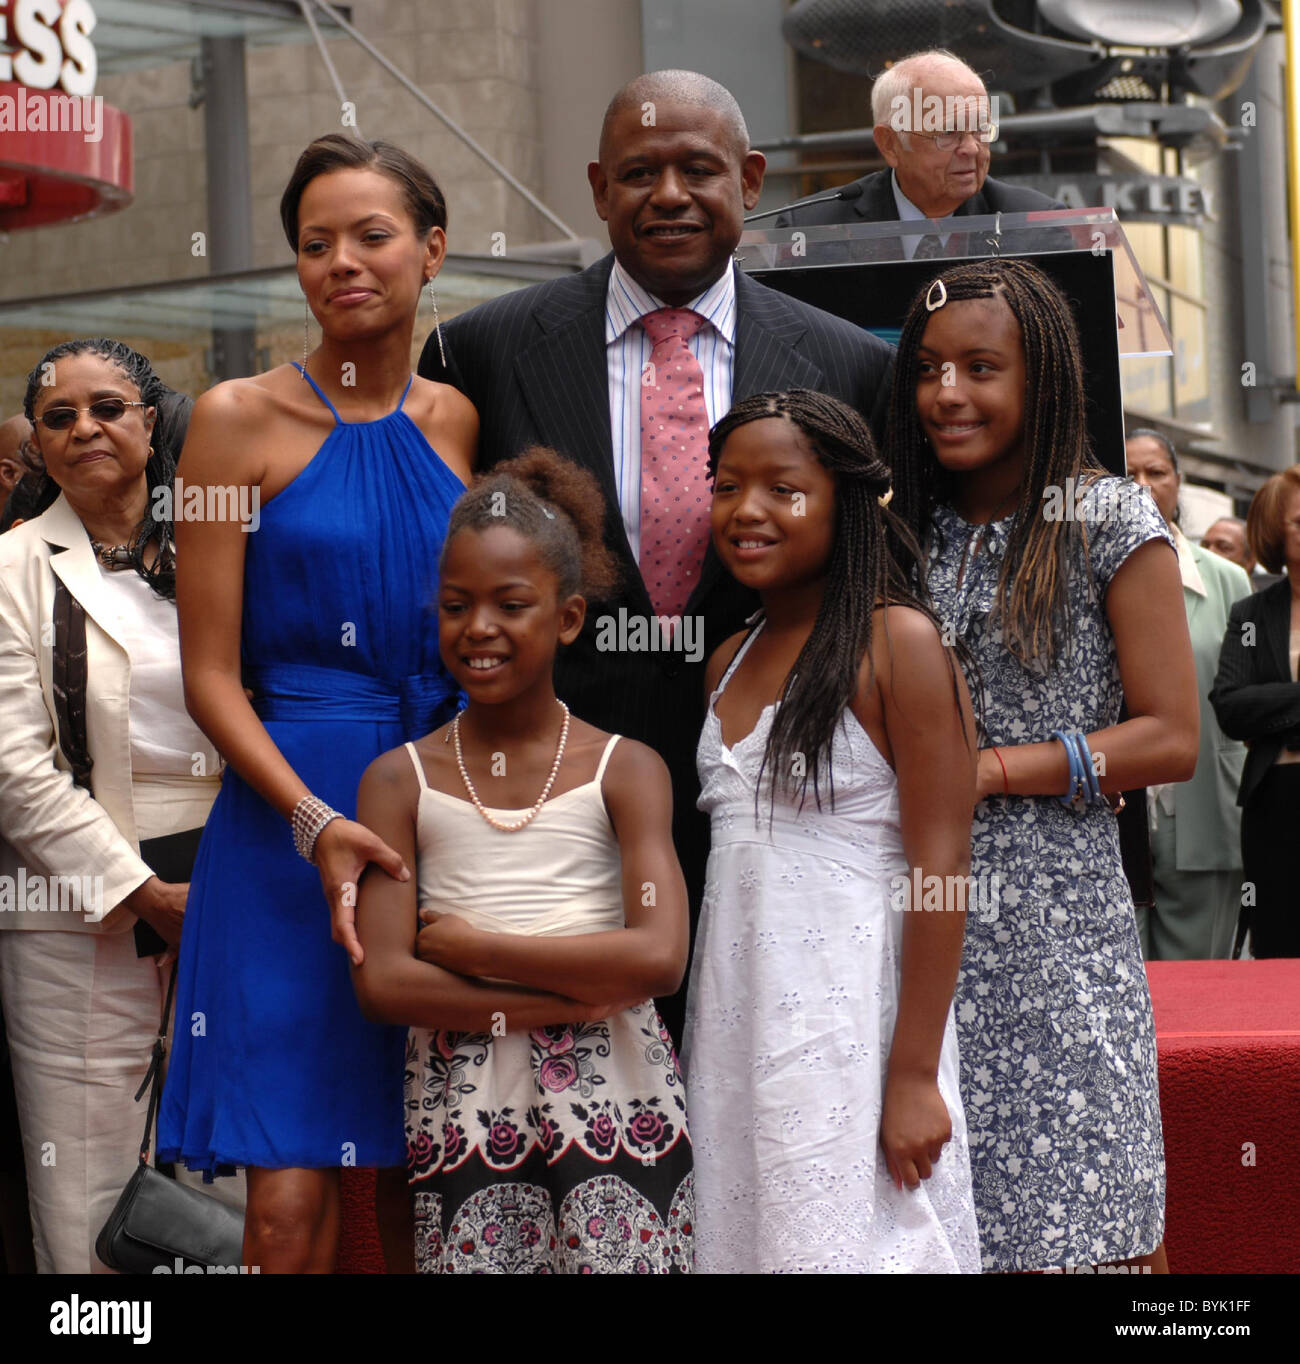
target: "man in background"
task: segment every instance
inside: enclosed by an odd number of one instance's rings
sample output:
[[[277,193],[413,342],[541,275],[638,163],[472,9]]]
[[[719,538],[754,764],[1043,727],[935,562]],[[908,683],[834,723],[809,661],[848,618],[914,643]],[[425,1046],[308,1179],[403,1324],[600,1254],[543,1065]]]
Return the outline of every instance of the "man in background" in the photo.
[[[873,172],[840,188],[840,199],[788,208],[775,225],[800,227],[840,223],[929,220],[1064,208],[1062,204],[1035,190],[1013,186],[989,176],[990,144],[996,137],[996,117],[983,82],[973,69],[950,51],[938,49],[916,53],[894,64],[874,82],[871,98],[875,145],[890,169]],[[989,254],[983,243],[951,230],[899,238],[905,259]],[[1069,249],[1073,239],[1058,229],[1055,234],[1045,232],[1039,249]],[[945,111],[940,121],[930,115],[937,108]]]

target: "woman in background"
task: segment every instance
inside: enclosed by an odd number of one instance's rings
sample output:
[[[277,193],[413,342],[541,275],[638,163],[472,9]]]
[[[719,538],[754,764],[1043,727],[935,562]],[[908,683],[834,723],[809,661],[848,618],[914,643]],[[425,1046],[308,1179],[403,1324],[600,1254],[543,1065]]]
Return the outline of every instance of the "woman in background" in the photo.
[[[167,967],[180,938],[193,850],[217,791],[220,760],[185,710],[181,676],[169,505],[178,431],[160,432],[155,417],[166,390],[146,358],[119,342],[95,338],[64,343],[47,353],[29,376],[24,405],[45,470],[41,499],[48,509],[0,539],[0,724],[5,746],[0,771],[0,832],[7,873],[25,884],[24,899],[0,913],[0,977],[25,1153],[37,1266],[43,1272],[104,1272],[93,1243],[138,1162],[140,1123],[134,1093],[146,1071],[164,1002]],[[31,903],[37,887],[46,908]]]
[[[1248,515],[1248,532],[1254,553],[1269,572],[1286,572],[1282,580],[1233,606],[1223,639],[1218,671],[1211,699],[1224,732],[1249,746],[1238,801],[1242,807],[1243,917],[1249,924],[1253,957],[1300,957],[1300,914],[1297,910],[1296,832],[1300,827],[1300,467],[1292,467],[1270,478],[1256,494]]]
[[[1240,814],[1235,801],[1246,756],[1244,747],[1221,730],[1209,699],[1231,605],[1251,592],[1249,578],[1240,567],[1190,541],[1179,528],[1180,473],[1174,444],[1158,431],[1144,428],[1131,432],[1125,445],[1129,477],[1150,490],[1175,545],[1195,666],[1200,724],[1200,742],[1195,775],[1188,781],[1148,787],[1148,806],[1153,872],[1153,909],[1136,908],[1144,955],[1147,960],[1223,959],[1230,956],[1242,893]]]

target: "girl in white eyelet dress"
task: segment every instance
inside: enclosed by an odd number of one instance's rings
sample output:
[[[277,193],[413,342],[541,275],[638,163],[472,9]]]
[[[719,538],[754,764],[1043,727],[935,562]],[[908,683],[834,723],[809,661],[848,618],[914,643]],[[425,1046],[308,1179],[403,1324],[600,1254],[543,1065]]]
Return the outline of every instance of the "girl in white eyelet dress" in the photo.
[[[702,808],[711,814],[711,853],[690,982],[684,1054],[696,1165],[696,1253],[699,1272],[979,1272],[979,1252],[951,1000],[961,942],[960,914],[903,914],[911,870],[964,872],[973,792],[973,751],[961,736],[965,687],[956,681],[931,618],[885,565],[879,496],[890,482],[861,417],[822,395],[795,393],[748,398],[713,431],[715,547],[735,576],[760,590],[767,615],[743,641],[730,640],[715,655],[708,674],[714,686],[698,750]],[[772,803],[772,730],[783,706],[807,708],[810,686],[798,690],[795,657],[810,677],[819,675],[837,636],[850,635],[854,592],[869,620],[879,599],[913,603],[875,610],[874,672],[858,657],[848,666],[865,681],[840,714],[819,769],[820,810],[809,782],[803,806],[782,787]],[[816,592],[805,581],[816,536],[834,528]],[[872,549],[853,589],[834,561]],[[907,789],[900,806],[900,781],[861,718],[881,732]],[[895,1037],[902,985],[910,992],[904,1026]],[[910,1103],[923,1087],[926,1095],[928,1128]]]

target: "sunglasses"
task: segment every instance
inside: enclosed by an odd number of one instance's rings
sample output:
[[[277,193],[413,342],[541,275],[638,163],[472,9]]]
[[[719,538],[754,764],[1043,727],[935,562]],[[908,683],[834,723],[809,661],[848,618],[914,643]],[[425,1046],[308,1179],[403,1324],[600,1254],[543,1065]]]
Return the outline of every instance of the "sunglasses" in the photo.
[[[49,408],[36,419],[50,431],[59,432],[71,429],[76,423],[81,412],[88,412],[95,421],[103,423],[114,423],[121,419],[128,408],[149,406],[143,402],[130,402],[116,398],[100,399],[83,409],[66,406]]]

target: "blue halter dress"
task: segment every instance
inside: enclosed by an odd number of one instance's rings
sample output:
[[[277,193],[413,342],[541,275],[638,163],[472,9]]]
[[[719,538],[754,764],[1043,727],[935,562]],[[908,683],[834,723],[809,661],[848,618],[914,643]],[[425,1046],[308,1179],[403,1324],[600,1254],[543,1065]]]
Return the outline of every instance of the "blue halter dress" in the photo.
[[[159,1118],[159,1155],[213,1175],[244,1165],[268,1168],[402,1165],[405,1161],[403,1118],[404,1029],[365,1021],[354,997],[346,951],[331,940],[330,916],[317,869],[298,856],[287,823],[228,766],[195,863],[182,939],[172,1055]],[[410,381],[396,410],[378,421],[347,424],[304,372],[337,424],[306,468],[265,506],[247,545],[242,626],[243,676],[270,737],[312,792],[349,818],[354,816],[359,778],[374,757],[435,728],[456,712],[458,691],[438,659],[437,564],[452,506],[464,488],[403,410]]]

